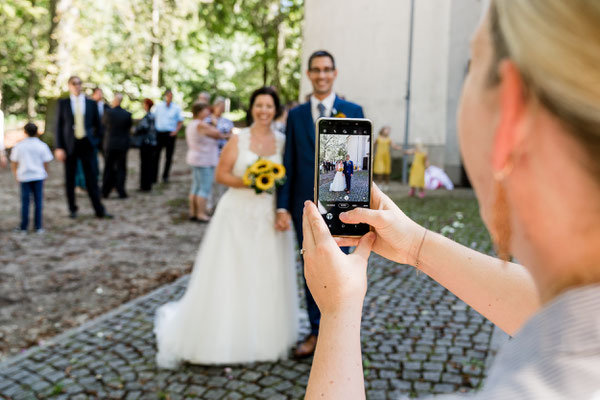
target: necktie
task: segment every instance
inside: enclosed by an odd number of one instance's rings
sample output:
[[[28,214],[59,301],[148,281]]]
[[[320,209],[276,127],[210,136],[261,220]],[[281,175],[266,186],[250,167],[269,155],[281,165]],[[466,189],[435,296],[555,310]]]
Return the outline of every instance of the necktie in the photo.
[[[83,114],[81,109],[81,105],[78,97],[75,102],[75,138],[78,139],[82,139],[85,137],[84,122]]]
[[[319,103],[317,107],[318,107],[319,113],[319,118],[325,117],[325,109],[326,109],[323,103]]]

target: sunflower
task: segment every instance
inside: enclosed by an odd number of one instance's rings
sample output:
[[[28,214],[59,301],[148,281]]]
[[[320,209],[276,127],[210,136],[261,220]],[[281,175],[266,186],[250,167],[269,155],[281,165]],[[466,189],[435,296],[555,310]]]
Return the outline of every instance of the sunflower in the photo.
[[[269,171],[272,167],[273,163],[271,161],[264,159],[260,159],[254,163],[250,168],[251,172],[255,174],[260,174]]]
[[[266,191],[272,188],[275,182],[274,174],[270,173],[265,173],[259,175],[256,180],[256,188],[263,191]]]
[[[244,174],[243,177],[243,181],[244,185],[249,186],[251,186],[252,182],[252,176],[251,178],[252,173],[251,173],[250,169],[247,169]]]
[[[274,179],[277,180],[281,179],[285,177],[286,171],[285,167],[281,164],[273,163],[272,168],[272,174],[274,175]]]

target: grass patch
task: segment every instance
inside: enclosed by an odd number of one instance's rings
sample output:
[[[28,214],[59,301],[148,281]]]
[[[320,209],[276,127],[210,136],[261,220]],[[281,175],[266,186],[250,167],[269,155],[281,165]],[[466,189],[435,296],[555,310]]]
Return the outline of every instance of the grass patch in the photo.
[[[64,388],[62,383],[58,383],[54,385],[51,392],[51,395],[58,395],[62,393],[63,393]]]
[[[451,193],[443,196],[429,197],[422,199],[407,197],[393,199],[406,215],[416,222],[430,230],[438,232],[451,239],[466,246],[487,254],[493,254],[493,245],[488,232],[480,217],[478,204],[475,196],[456,195]]]

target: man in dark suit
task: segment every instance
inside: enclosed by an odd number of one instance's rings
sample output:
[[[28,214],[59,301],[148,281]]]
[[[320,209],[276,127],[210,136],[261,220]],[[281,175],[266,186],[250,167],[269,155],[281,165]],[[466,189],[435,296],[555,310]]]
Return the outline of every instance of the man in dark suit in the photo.
[[[345,178],[346,183],[346,187],[345,192],[349,194],[351,190],[351,179],[353,175],[354,169],[354,165],[352,161],[350,160],[350,156],[346,154],[346,159],[344,163],[343,169],[343,173]]]
[[[120,93],[116,93],[111,108],[104,111],[103,122],[105,126],[105,135],[103,144],[103,148],[105,157],[105,165],[103,177],[102,192],[104,198],[108,198],[112,189],[116,187],[120,199],[124,199],[128,197],[125,189],[125,184],[127,168],[127,152],[129,148],[132,123],[131,113],[121,108],[121,104],[123,97]]]
[[[307,102],[291,110],[288,116],[286,131],[286,144],[284,158],[284,165],[287,171],[287,182],[278,190],[276,227],[280,230],[288,230],[292,219],[300,249],[303,241],[302,226],[302,215],[305,200],[314,200],[315,127],[316,120],[321,117],[337,117],[363,118],[363,110],[359,105],[343,100],[337,96],[333,90],[333,86],[337,73],[333,56],[326,51],[318,51],[310,55],[307,74],[312,84],[313,93]],[[296,348],[294,355],[298,358],[306,357],[314,353],[316,345],[320,319],[320,312],[308,288],[305,283],[306,300],[311,329],[311,334]]]
[[[80,78],[76,76],[71,76],[68,81],[70,97],[58,101],[55,135],[56,146],[55,155],[56,159],[65,163],[66,192],[71,219],[77,217],[77,206],[75,200],[75,176],[77,164],[77,160],[80,160],[84,172],[88,195],[98,218],[110,218],[100,200],[97,178],[93,165],[93,144],[98,142],[98,132],[100,128],[100,120],[96,102],[83,96],[81,87],[82,83]]]

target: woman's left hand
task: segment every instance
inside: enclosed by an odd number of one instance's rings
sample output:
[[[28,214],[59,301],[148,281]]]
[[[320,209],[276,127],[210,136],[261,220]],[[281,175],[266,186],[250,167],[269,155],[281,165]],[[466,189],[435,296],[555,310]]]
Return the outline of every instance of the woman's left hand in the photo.
[[[353,253],[349,255],[343,253],[331,235],[317,208],[313,202],[307,201],[304,208],[303,223],[304,274],[309,288],[322,314],[332,314],[350,309],[357,309],[361,311],[367,287],[367,276],[366,272],[368,260],[375,238],[375,234],[371,232],[362,237]]]

